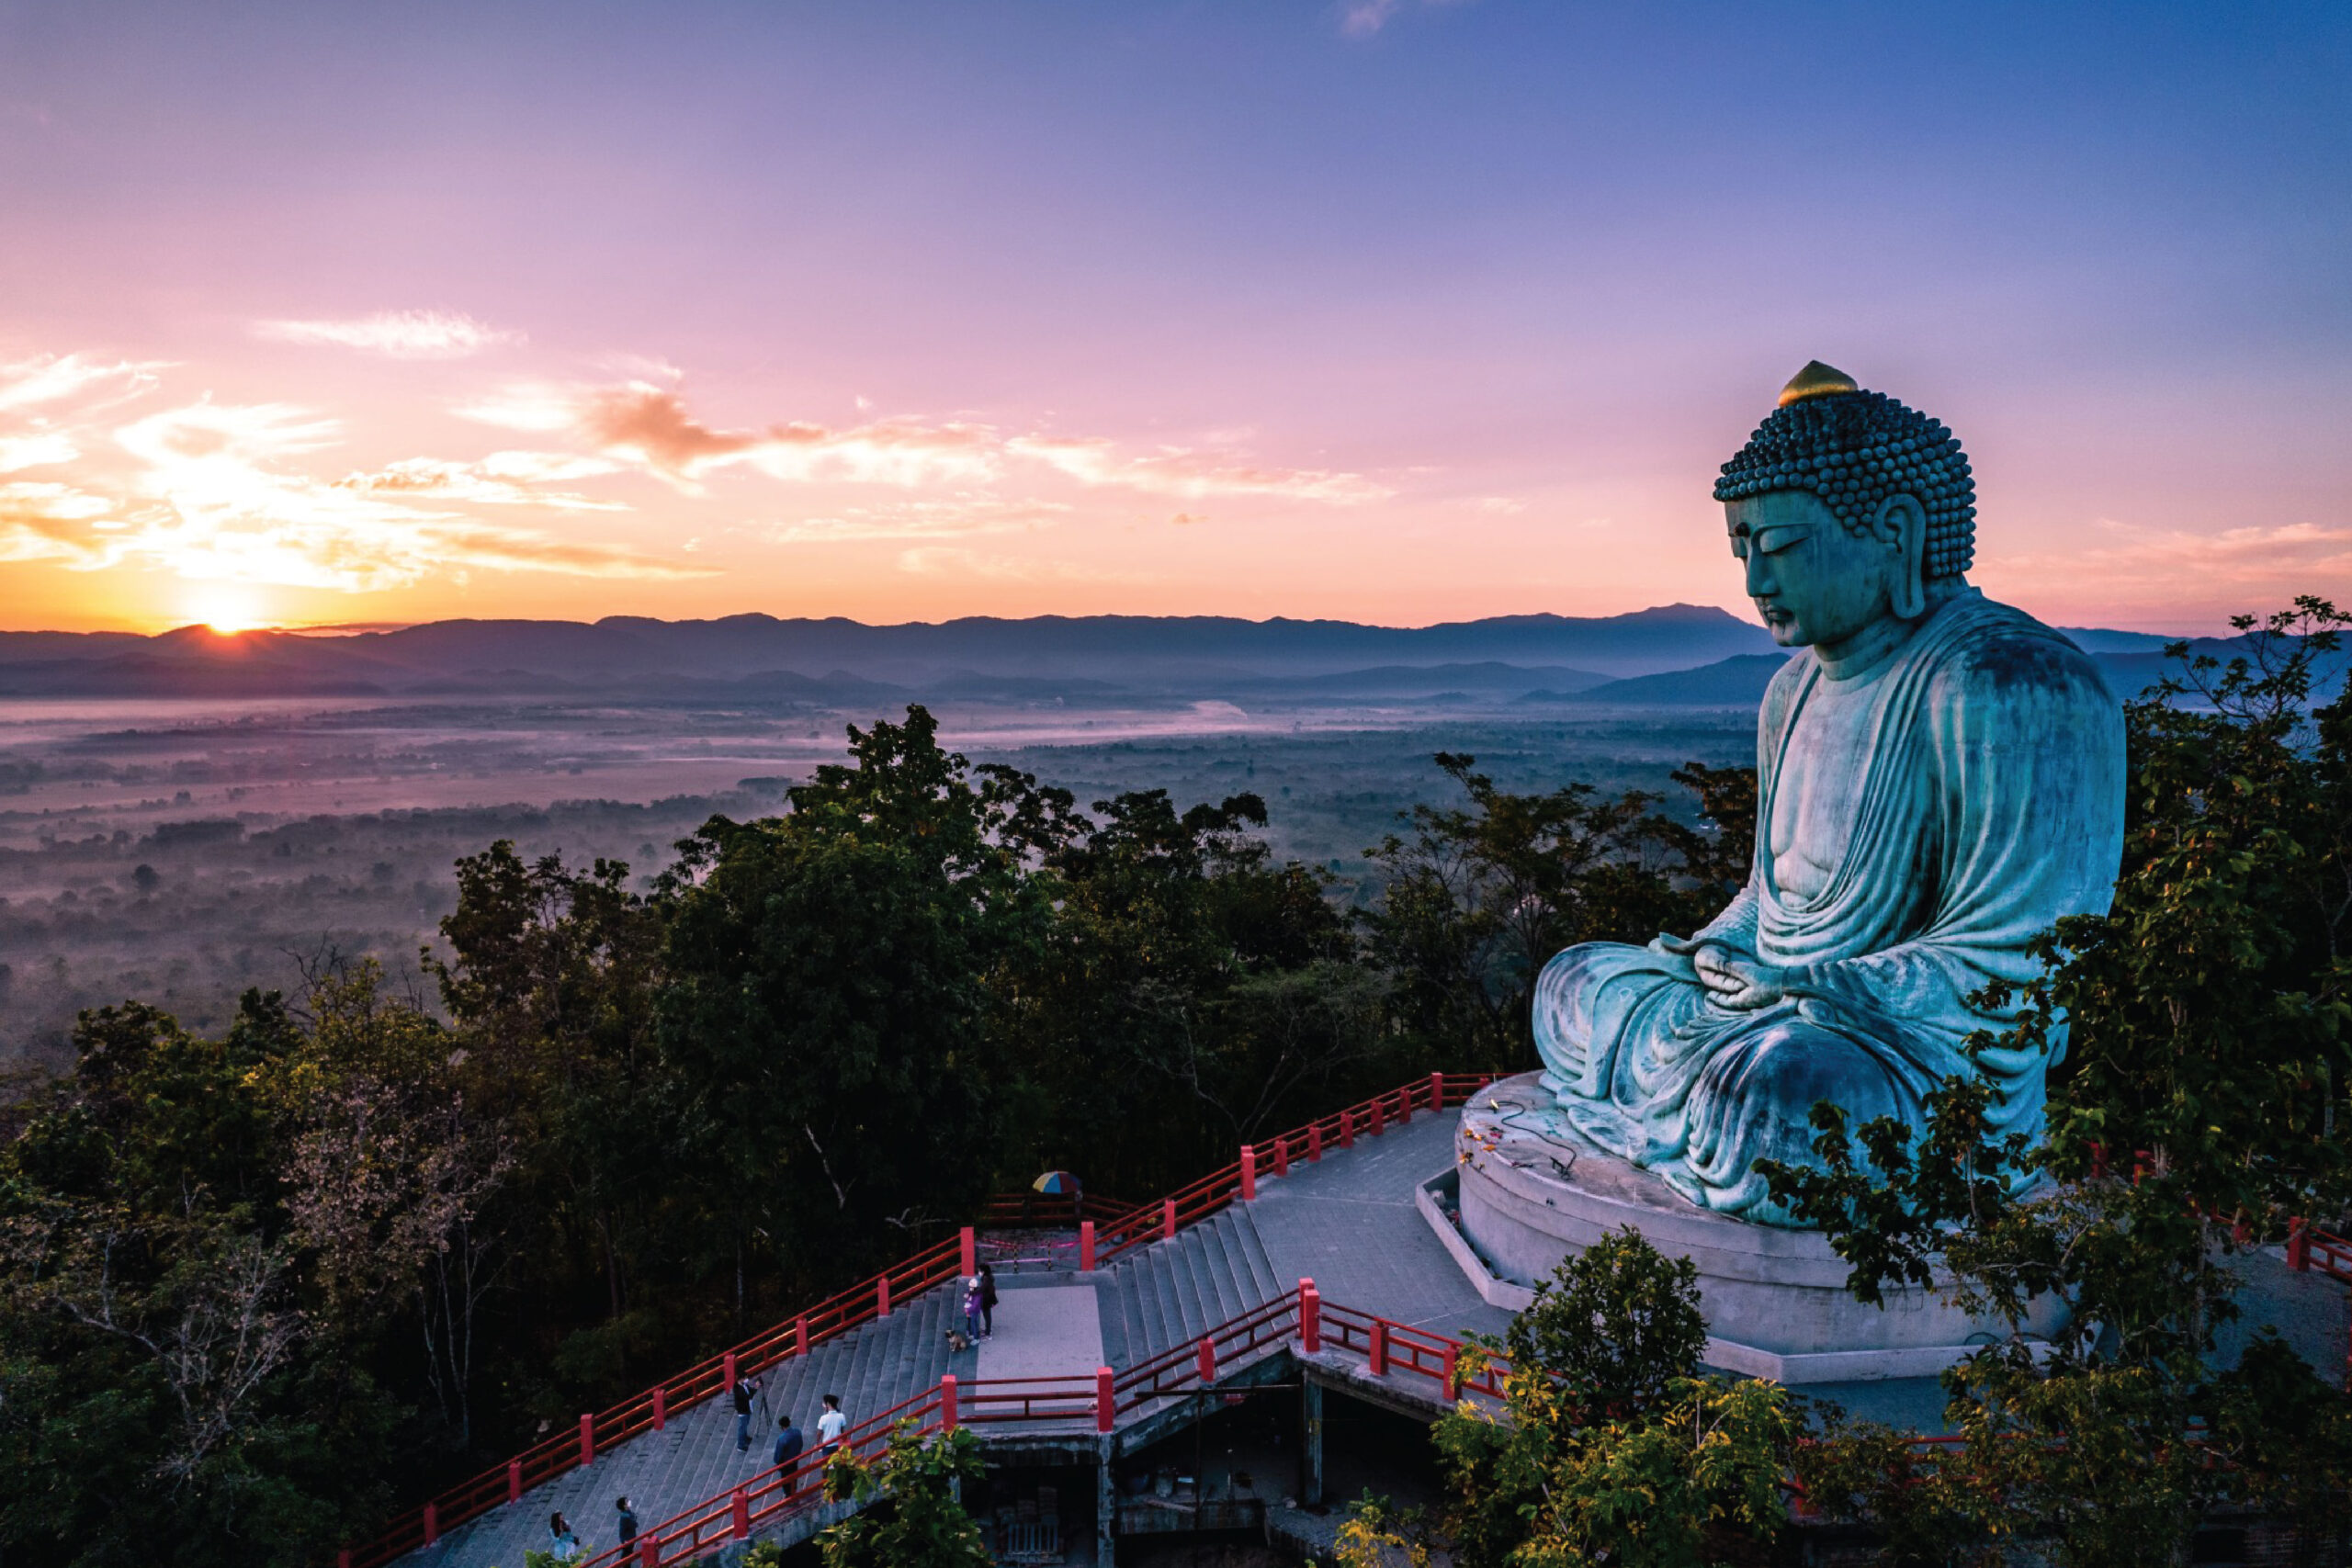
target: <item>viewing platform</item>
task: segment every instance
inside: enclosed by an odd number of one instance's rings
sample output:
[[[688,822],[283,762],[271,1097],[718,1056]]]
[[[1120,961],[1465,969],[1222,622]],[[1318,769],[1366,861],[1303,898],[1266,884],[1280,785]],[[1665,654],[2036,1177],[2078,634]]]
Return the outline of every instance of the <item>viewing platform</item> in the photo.
[[[1068,1484],[1030,1483],[1050,1505],[996,1528],[999,1561],[1109,1564],[1117,1533],[1260,1525],[1320,1555],[1338,1519],[1324,1508],[1323,1403],[1329,1393],[1425,1424],[1453,1407],[1455,1394],[1499,1408],[1497,1371],[1460,1365],[1464,1336],[1504,1331],[1525,1288],[1503,1292],[1432,1190],[1455,1176],[1463,1101],[1487,1089],[1480,1079],[1430,1079],[1250,1150],[1238,1164],[1097,1229],[1008,1237],[970,1232],[831,1302],[615,1411],[583,1419],[577,1443],[547,1444],[469,1486],[481,1502],[445,1526],[435,1515],[460,1488],[387,1540],[344,1554],[345,1568],[520,1568],[526,1552],[548,1548],[549,1514],[560,1511],[585,1543],[587,1568],[655,1568],[692,1561],[725,1562],[751,1540],[797,1544],[854,1510],[821,1501],[815,1426],[825,1393],[840,1394],[852,1450],[871,1457],[906,1418],[926,1431],[969,1428],[996,1472],[1086,1476],[1092,1500],[1060,1512]],[[1199,1474],[1190,1496],[1133,1495],[1141,1455],[1253,1393],[1298,1400],[1297,1483],[1240,1496],[1230,1464],[1221,1495]],[[2344,1366],[2351,1259],[2299,1231],[2297,1247],[2245,1253],[2252,1321],[2278,1322],[2315,1364]],[[1933,1375],[1807,1382],[1804,1392],[1868,1418],[1930,1435],[1941,1431],[1944,1393]],[[1001,1294],[991,1337],[962,1347],[960,1281],[977,1257],[996,1260]],[[810,1448],[789,1474],[768,1462],[777,1416],[789,1411]],[[739,1367],[763,1382],[744,1450],[726,1389]],[[626,1553],[615,1541],[614,1498],[629,1497],[642,1534]],[[1056,1526],[1091,1516],[1091,1532],[1061,1540]]]
[[[957,1349],[948,1335],[963,1326],[955,1243],[922,1271],[937,1278],[918,1291],[889,1290],[888,1311],[822,1337],[823,1314],[804,1315],[805,1354],[786,1325],[773,1337],[779,1360],[740,1363],[764,1383],[741,1452],[725,1365],[705,1380],[708,1394],[655,1416],[645,1399],[611,1420],[584,1418],[576,1458],[544,1481],[521,1467],[547,1465],[548,1455],[517,1461],[493,1505],[469,1520],[421,1521],[435,1540],[402,1551],[347,1553],[355,1568],[394,1560],[415,1568],[519,1568],[526,1551],[547,1550],[550,1513],[562,1512],[598,1564],[676,1562],[739,1540],[803,1540],[849,1510],[814,1502],[816,1424],[824,1393],[840,1393],[853,1447],[876,1452],[896,1419],[969,1426],[998,1462],[1094,1465],[1107,1484],[1109,1464],[1200,1418],[1202,1391],[1242,1386],[1305,1366],[1316,1380],[1430,1420],[1448,1407],[1439,1385],[1461,1335],[1502,1330],[1510,1314],[1484,1302],[1415,1204],[1419,1186],[1451,1165],[1458,1110],[1427,1107],[1473,1092],[1479,1080],[1426,1080],[1385,1100],[1380,1111],[1259,1147],[1248,1168],[1214,1177],[1167,1201],[1166,1234],[1104,1241],[1100,1267],[1084,1269],[1074,1235],[1028,1241],[1038,1260],[1000,1270],[994,1336]],[[788,1486],[768,1461],[778,1416],[788,1411],[807,1437],[812,1455]],[[613,1551],[614,1499],[628,1495],[655,1556]],[[1301,1280],[1331,1307],[1325,1346],[1301,1354]],[[708,1528],[656,1544],[655,1538],[700,1508]],[[1194,1224],[1179,1209],[1209,1208]]]

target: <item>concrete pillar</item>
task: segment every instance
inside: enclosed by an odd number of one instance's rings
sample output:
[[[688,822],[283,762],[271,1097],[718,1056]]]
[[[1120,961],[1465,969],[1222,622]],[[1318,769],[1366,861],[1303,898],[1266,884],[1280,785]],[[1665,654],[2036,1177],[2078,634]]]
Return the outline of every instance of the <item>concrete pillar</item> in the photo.
[[[1304,1506],[1320,1506],[1325,1495],[1324,1436],[1324,1388],[1309,1378],[1302,1384],[1303,1428],[1299,1500]]]
[[[1097,1492],[1096,1562],[1099,1568],[1114,1568],[1114,1547],[1117,1501],[1113,1467],[1114,1439],[1106,1435],[1100,1439]]]

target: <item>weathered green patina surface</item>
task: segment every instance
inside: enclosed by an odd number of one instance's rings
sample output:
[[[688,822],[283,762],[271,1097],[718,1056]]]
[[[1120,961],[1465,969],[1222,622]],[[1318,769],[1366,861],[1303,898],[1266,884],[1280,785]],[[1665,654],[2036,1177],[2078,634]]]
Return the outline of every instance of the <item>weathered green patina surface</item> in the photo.
[[[1974,490],[1957,440],[1941,425],[1817,364],[1806,367],[1715,487],[1749,592],[1779,643],[1801,649],[1773,681],[1759,712],[1758,849],[1746,889],[1693,938],[1568,948],[1546,965],[1536,992],[1534,1025],[1546,1083],[1575,1128],[1711,1211],[1784,1224],[1753,1162],[1810,1159],[1810,1108],[1827,1099],[1860,1121],[1884,1114],[1918,1123],[1924,1092],[1967,1066],[1971,1033],[2007,1027],[2009,1012],[1970,1000],[1991,981],[2021,981],[2034,970],[2027,943],[2064,915],[2106,909],[2120,861],[2124,771],[2120,709],[2091,660],[2055,631],[1970,587]],[[1999,1089],[1999,1125],[2032,1134],[2041,1126],[2046,1057],[1993,1050],[1978,1064]]]

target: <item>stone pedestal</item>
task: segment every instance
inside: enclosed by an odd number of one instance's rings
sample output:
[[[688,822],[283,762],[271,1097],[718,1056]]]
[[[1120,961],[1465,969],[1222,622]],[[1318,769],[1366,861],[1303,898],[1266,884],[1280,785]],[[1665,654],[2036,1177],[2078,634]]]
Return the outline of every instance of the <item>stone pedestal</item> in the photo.
[[[1442,1237],[1489,1301],[1523,1306],[1533,1283],[1549,1276],[1565,1255],[1629,1224],[1668,1257],[1688,1257],[1698,1268],[1702,1307],[1711,1333],[1707,1361],[1724,1371],[1799,1383],[1933,1375],[2005,1332],[1999,1324],[1974,1320],[1919,1288],[1889,1292],[1884,1308],[1857,1303],[1844,1289],[1849,1269],[1821,1234],[1758,1224],[1698,1209],[1653,1176],[1585,1141],[1556,1111],[1532,1073],[1497,1084],[1465,1105],[1456,1137],[1457,1164],[1449,1195],[1433,1183],[1423,1211],[1457,1234]]]

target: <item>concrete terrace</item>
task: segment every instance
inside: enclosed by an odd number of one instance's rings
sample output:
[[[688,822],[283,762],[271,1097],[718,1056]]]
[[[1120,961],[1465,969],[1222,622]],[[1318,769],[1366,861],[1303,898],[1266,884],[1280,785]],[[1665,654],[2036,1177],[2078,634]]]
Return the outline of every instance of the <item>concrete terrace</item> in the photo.
[[[963,1322],[954,1283],[894,1304],[894,1311],[768,1370],[748,1453],[737,1451],[732,1405],[720,1397],[671,1416],[664,1431],[646,1433],[598,1453],[594,1463],[555,1478],[398,1561],[413,1568],[520,1568],[526,1551],[547,1549],[548,1515],[560,1510],[593,1552],[615,1541],[614,1498],[626,1495],[648,1529],[763,1472],[777,1413],[789,1410],[812,1441],[822,1394],[839,1393],[853,1426],[933,1388],[950,1371],[962,1382],[983,1378],[1086,1376],[1102,1364],[1123,1372],[1275,1299],[1295,1296],[1300,1278],[1312,1277],[1327,1303],[1448,1336],[1502,1329],[1510,1315],[1482,1300],[1415,1208],[1415,1188],[1451,1166],[1458,1111],[1426,1112],[1314,1162],[1295,1161],[1285,1177],[1261,1176],[1258,1195],[1092,1273],[1001,1274],[994,1337],[975,1348],[951,1352],[946,1332]],[[1433,1415],[1439,1407],[1428,1380],[1401,1375],[1372,1380],[1360,1364],[1326,1353],[1324,1374],[1384,1402]],[[1067,1434],[1026,1424],[1017,1432],[973,1427],[992,1450],[1098,1447],[1091,1422],[1070,1421]],[[1192,1418],[1191,1401],[1166,1400],[1122,1420],[1114,1447],[1127,1453]],[[781,1539],[803,1539],[834,1514],[812,1509],[786,1524]],[[1221,1368],[1220,1377],[1246,1378],[1272,1351]]]
[[[963,1418],[1000,1464],[1093,1467],[1098,1476],[1098,1519],[1112,1511],[1110,1468],[1196,1422],[1211,1405],[1193,1374],[1194,1348],[1203,1337],[1250,1314],[1261,1324],[1216,1357],[1216,1389],[1281,1382],[1303,1389],[1312,1420],[1327,1390],[1428,1421],[1445,1409],[1426,1340],[1419,1371],[1400,1361],[1376,1376],[1368,1361],[1369,1318],[1448,1338],[1504,1330],[1510,1314],[1485,1302],[1416,1205],[1418,1188],[1453,1167],[1459,1111],[1422,1112],[1278,1177],[1261,1171],[1255,1200],[1232,1205],[1095,1271],[1001,1272],[993,1338],[952,1351],[947,1331],[963,1324],[958,1287],[952,1282],[896,1303],[893,1311],[769,1369],[748,1452],[738,1452],[730,1404],[716,1398],[671,1416],[666,1429],[615,1443],[587,1466],[559,1476],[397,1561],[421,1568],[521,1568],[526,1551],[546,1549],[549,1512],[560,1509],[593,1553],[615,1543],[614,1497],[626,1494],[648,1530],[763,1474],[776,1412],[789,1410],[812,1439],[822,1394],[840,1393],[853,1428],[904,1401],[933,1394],[947,1372],[964,1388]],[[2316,1366],[2345,1364],[2347,1302],[2341,1285],[2260,1251],[2246,1256],[2248,1319],[2223,1337],[2225,1359],[2257,1325],[2275,1322]],[[1009,1397],[1003,1379],[1088,1379],[1103,1364],[1123,1374],[1143,1367],[1108,1436],[1097,1433],[1091,1397],[1063,1389],[1050,1397],[1068,1417],[991,1422],[987,1400]],[[1943,1392],[1934,1377],[1803,1387],[1860,1416],[1928,1433],[1943,1429]],[[843,1516],[847,1506],[825,1506],[752,1524],[752,1537],[794,1543]],[[1332,1517],[1272,1506],[1267,1517],[1283,1538],[1327,1549]],[[1300,1280],[1314,1279],[1323,1305],[1322,1349],[1306,1354],[1295,1335]],[[1107,1562],[1108,1529],[1094,1541],[1065,1541],[1068,1564]]]

